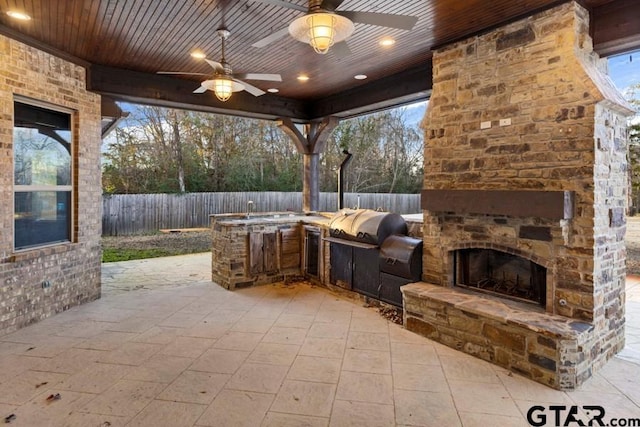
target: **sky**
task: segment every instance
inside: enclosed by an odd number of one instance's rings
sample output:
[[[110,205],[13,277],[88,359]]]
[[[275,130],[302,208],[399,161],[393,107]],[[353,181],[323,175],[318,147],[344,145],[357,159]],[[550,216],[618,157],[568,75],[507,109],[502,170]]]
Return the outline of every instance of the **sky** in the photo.
[[[608,61],[609,69],[609,74],[618,89],[624,93],[625,89],[635,84],[640,84],[640,50],[638,50],[616,56],[610,57]]]

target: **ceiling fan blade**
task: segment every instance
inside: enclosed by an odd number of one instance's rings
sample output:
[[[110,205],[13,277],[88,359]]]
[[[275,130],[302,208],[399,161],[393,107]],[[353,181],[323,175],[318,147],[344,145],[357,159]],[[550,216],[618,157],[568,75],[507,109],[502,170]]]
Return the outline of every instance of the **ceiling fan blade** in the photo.
[[[234,74],[238,79],[259,80],[265,81],[269,81],[282,82],[281,74],[274,74],[252,73],[242,73],[240,74]]]
[[[201,85],[201,86],[194,90],[193,93],[203,93],[207,91],[207,87],[206,89],[205,87]]]
[[[352,52],[348,45],[346,41],[336,43],[331,47],[330,51],[336,58],[341,59],[347,57],[352,54]]]
[[[290,9],[306,12],[309,10],[306,6],[301,6],[286,1],[280,0],[254,0],[260,3],[269,4],[278,6]]]
[[[321,8],[330,11],[334,11],[342,4],[344,0],[324,0],[321,5]]]
[[[204,76],[209,74],[202,73],[190,72],[177,72],[163,71],[159,71],[155,73],[157,74],[170,75],[199,75]]]
[[[284,27],[286,28],[281,29],[258,41],[251,45],[253,46],[251,47],[262,48],[280,39],[288,34],[288,27]]]
[[[418,17],[414,16],[378,13],[372,12],[350,11],[337,11],[334,13],[345,17],[356,23],[360,23],[406,30],[412,30],[418,20]]]
[[[205,59],[205,60],[210,66],[216,70],[223,70],[223,68],[222,64],[216,61]]]
[[[232,79],[240,83],[244,86],[244,90],[255,96],[260,96],[266,93],[266,92],[244,81],[237,79]]]

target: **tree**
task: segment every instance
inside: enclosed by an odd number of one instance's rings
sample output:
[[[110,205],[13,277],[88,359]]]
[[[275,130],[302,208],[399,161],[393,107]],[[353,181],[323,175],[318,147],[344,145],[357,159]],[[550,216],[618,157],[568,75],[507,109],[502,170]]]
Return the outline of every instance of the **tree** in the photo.
[[[103,159],[103,189],[109,193],[135,193],[219,191],[302,191],[302,157],[288,137],[271,121],[144,106],[136,106],[122,126],[116,130],[114,140],[106,143]],[[336,171],[344,156],[341,151],[348,149],[355,155],[347,172],[347,190],[354,192],[418,192],[422,182],[422,141],[416,125],[408,123],[406,109],[385,111],[344,121],[334,130],[320,159],[320,191],[336,191]]]
[[[630,170],[631,192],[631,213],[635,215],[640,207],[640,116],[637,115],[629,121],[628,133],[629,139],[629,156]],[[640,111],[640,82],[628,88],[625,92],[625,96],[632,106],[638,111]]]
[[[301,157],[287,138],[273,122],[155,107],[140,106],[135,108],[123,126],[117,129],[114,141],[107,144],[103,159],[103,187],[106,192],[115,193],[181,192],[212,191],[266,191],[271,190],[292,191],[301,190]]]
[[[327,149],[321,156],[321,191],[336,191],[336,175],[340,164],[344,158],[342,152],[346,149],[353,154],[353,158],[345,172],[346,190],[354,193],[363,192],[415,193],[421,190],[423,175],[423,150],[422,133],[418,126],[407,118],[408,108],[392,109],[343,121],[338,125],[329,139]]]

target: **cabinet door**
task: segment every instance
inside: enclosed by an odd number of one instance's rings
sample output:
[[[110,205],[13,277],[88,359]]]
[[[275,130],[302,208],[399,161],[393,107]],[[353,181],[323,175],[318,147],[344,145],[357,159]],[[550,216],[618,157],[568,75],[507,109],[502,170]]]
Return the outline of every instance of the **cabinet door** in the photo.
[[[320,276],[319,275],[319,250],[321,242],[320,239],[320,233],[316,231],[306,231],[305,244],[305,270],[306,274],[316,277]]]
[[[379,298],[379,288],[380,284],[379,275],[379,251],[376,249],[367,249],[355,247],[353,249],[353,289],[360,293],[364,294],[377,299]]]
[[[271,273],[277,271],[277,240],[276,233],[263,233],[263,243],[264,265],[264,273]]]
[[[301,254],[300,245],[300,233],[298,228],[291,228],[293,229],[283,230],[280,231],[281,241],[281,270],[296,269],[300,267],[300,258]]]
[[[403,302],[400,287],[413,282],[412,280],[396,276],[390,275],[386,273],[380,273],[380,278],[381,286],[379,299],[385,302],[401,307]]]
[[[264,259],[263,242],[263,238],[262,233],[249,233],[249,270],[251,275],[256,275],[262,273],[264,270]]]
[[[342,281],[347,285],[347,289],[351,289],[352,281],[352,247],[335,243],[330,243],[330,280],[331,284],[338,285],[338,281]]]

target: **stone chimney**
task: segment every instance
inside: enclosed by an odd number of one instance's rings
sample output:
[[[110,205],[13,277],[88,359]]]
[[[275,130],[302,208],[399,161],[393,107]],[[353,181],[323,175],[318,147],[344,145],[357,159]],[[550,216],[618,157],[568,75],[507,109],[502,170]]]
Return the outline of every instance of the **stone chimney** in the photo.
[[[588,11],[572,1],[482,35],[449,45],[433,53],[433,92],[423,124],[425,135],[425,177],[422,201],[424,212],[424,283],[404,287],[406,327],[465,352],[470,353],[557,388],[575,388],[624,346],[625,235],[628,183],[626,116],[633,112],[606,75],[606,62],[593,53],[588,28]],[[495,251],[536,263],[546,271],[546,287],[541,306],[535,307],[456,287],[456,251],[470,248]]]

